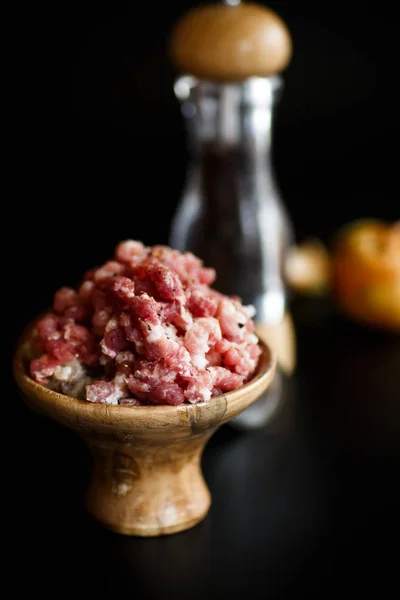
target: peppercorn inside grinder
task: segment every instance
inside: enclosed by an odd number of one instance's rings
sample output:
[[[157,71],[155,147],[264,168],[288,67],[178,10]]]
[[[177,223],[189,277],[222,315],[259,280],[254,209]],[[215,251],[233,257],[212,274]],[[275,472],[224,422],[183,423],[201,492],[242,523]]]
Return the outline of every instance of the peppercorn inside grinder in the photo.
[[[245,429],[264,425],[276,412],[282,396],[282,375],[291,375],[295,366],[295,334],[287,303],[287,288],[284,275],[285,258],[289,248],[294,242],[291,222],[284,205],[275,179],[271,158],[271,136],[273,107],[282,89],[281,71],[289,64],[292,52],[291,37],[283,21],[271,10],[263,6],[232,1],[223,3],[199,6],[184,14],[170,33],[169,52],[173,65],[180,74],[175,81],[174,89],[186,122],[191,157],[182,196],[173,219],[169,242],[171,246],[183,251],[191,251],[217,270],[216,288],[226,294],[237,295],[256,308],[256,318],[278,359],[279,368],[274,383],[266,394],[231,423]]]

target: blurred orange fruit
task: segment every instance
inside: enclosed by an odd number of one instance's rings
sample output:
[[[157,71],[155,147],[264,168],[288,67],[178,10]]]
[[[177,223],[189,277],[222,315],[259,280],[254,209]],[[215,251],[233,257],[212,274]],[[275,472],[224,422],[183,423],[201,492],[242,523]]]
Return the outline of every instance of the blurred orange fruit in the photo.
[[[350,223],[339,231],[332,255],[332,291],[335,299],[342,310],[347,316],[367,325],[384,329],[400,331],[400,221],[394,224],[390,224],[376,220],[361,220]]]

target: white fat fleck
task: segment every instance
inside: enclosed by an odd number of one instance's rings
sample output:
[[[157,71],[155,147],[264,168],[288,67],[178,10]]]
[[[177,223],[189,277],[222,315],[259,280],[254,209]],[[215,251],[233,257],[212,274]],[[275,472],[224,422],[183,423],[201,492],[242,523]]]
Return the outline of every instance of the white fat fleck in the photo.
[[[59,332],[55,331],[48,335],[48,339],[51,340],[57,340],[61,338],[61,334]]]
[[[68,366],[64,366],[58,365],[60,366],[57,366],[54,372],[54,378],[60,381],[69,381],[72,373],[72,367]]]
[[[125,396],[127,392],[127,387],[124,375],[120,373],[115,376],[113,383],[115,387],[115,391],[106,398],[102,403],[108,404],[117,405],[119,400]]]
[[[125,285],[122,285],[121,287],[121,291],[125,294],[127,298],[131,298],[135,297],[135,293],[129,287]]]
[[[237,322],[242,325],[246,324],[247,320],[246,315],[243,313],[239,311],[237,313]]]
[[[117,328],[118,326],[118,321],[115,317],[111,317],[108,321],[106,326],[105,328],[105,332],[109,332]]]
[[[103,402],[104,404],[117,405],[119,396],[115,393],[113,393],[106,397]]]
[[[116,405],[118,404],[118,400],[122,397],[119,391],[117,389],[116,391],[108,396],[104,399],[103,403],[107,404]]]
[[[230,301],[226,301],[224,305],[224,313],[227,315],[234,315],[236,311],[234,304]]]
[[[165,333],[169,338],[173,340],[177,340],[177,334],[176,329],[173,325],[169,324],[165,324],[162,326]]]
[[[162,326],[160,325],[156,325],[151,327],[151,329],[149,333],[146,337],[147,342],[149,343],[153,343],[160,340],[165,336],[165,332]]]
[[[193,323],[193,318],[190,312],[184,308],[183,304],[180,309],[180,316],[181,318],[187,326],[188,327],[190,327]]]
[[[115,359],[116,363],[119,364],[125,362],[129,362],[134,360],[134,356],[132,352],[130,351],[123,351],[118,353]]]
[[[84,370],[81,365],[75,358],[70,361],[62,365],[57,366],[54,373],[53,377],[59,381],[71,383],[82,377],[84,374]]]
[[[256,314],[256,310],[254,306],[252,305],[248,305],[243,307],[245,312],[249,318],[253,318]]]
[[[207,389],[208,388],[203,388],[200,395],[202,400],[204,401],[208,401],[211,397],[211,390]]]
[[[193,355],[192,356],[192,363],[198,370],[203,371],[206,367],[208,363],[208,361],[205,357],[204,355],[199,354],[195,354]]]
[[[123,373],[117,373],[113,381],[114,385],[115,385],[116,391],[120,393],[120,398],[124,397],[123,396],[127,391],[127,387],[125,377]]]
[[[247,340],[250,343],[257,344],[259,342],[258,338],[254,333],[253,335],[252,333],[248,335]]]
[[[115,358],[116,354],[117,354],[116,351],[108,347],[105,342],[104,337],[103,339],[100,343],[100,344],[102,351],[103,354],[106,355],[112,359]]]

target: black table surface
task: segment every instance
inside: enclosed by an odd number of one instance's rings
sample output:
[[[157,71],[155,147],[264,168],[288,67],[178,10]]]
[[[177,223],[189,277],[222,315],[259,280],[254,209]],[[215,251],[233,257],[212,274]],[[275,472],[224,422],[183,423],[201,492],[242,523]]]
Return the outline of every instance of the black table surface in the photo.
[[[154,539],[131,538],[106,531],[85,512],[84,495],[91,462],[84,444],[73,432],[28,411],[13,388],[13,397],[18,417],[18,440],[14,441],[13,503],[13,545],[16,561],[24,564],[24,575],[13,580],[14,590],[44,595],[85,593],[102,597],[168,598],[239,597],[249,592],[253,597],[296,598],[314,595],[325,598],[377,587],[380,599],[391,597],[399,562],[400,375],[400,339],[362,330],[340,318],[323,300],[297,300],[293,307],[298,339],[298,364],[295,376],[285,382],[282,404],[271,423],[255,432],[240,432],[225,424],[210,441],[204,453],[203,470],[214,500],[206,520],[187,532]]]
[[[397,577],[399,569],[400,359],[400,338],[370,333],[343,321],[325,302],[302,300],[292,305],[298,334],[298,366],[295,376],[285,384],[285,401],[270,426],[243,434],[226,425],[215,434],[204,452],[204,473],[214,501],[205,521],[188,532],[157,539],[133,539],[110,533],[85,513],[84,494],[91,462],[84,444],[74,433],[30,412],[21,402],[13,381],[2,406],[2,438],[7,442],[2,465],[2,496],[11,506],[3,515],[3,529],[11,529],[9,538],[2,537],[14,598],[21,593],[44,597],[77,596],[142,599],[223,597],[284,598],[358,596],[361,589],[373,590],[378,599],[399,597]],[[177,0],[166,3],[94,2],[11,3],[15,14],[9,22],[9,142],[7,146],[9,191],[5,198],[3,226],[9,235],[10,274],[5,279],[7,308],[2,323],[12,328],[12,344],[19,330],[50,302],[54,291],[63,285],[74,285],[83,271],[107,259],[117,241],[131,237],[149,244],[166,242],[169,223],[181,191],[188,160],[183,122],[172,89],[175,76],[165,52],[165,35],[177,17],[195,1]],[[326,239],[343,224],[358,217],[375,216],[391,220],[399,218],[397,157],[392,141],[398,139],[397,60],[398,21],[388,1],[371,10],[358,3],[346,3],[345,11],[333,3],[299,1],[268,2],[284,17],[295,40],[293,61],[285,74],[285,89],[275,121],[274,161],[284,198],[299,239],[313,234]]]

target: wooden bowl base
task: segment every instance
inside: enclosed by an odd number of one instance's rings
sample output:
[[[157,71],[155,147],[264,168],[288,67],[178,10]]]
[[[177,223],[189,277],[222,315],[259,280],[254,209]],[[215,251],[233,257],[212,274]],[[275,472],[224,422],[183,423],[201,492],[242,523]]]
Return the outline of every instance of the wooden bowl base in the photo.
[[[200,464],[202,451],[209,436],[205,440],[203,435],[191,440],[189,449],[189,439],[150,448],[147,444],[131,446],[119,444],[112,448],[88,442],[94,459],[94,467],[86,498],[86,505],[89,513],[109,529],[122,534],[146,537],[151,537],[174,533],[191,528],[205,518],[211,505],[211,496],[202,474]]]

